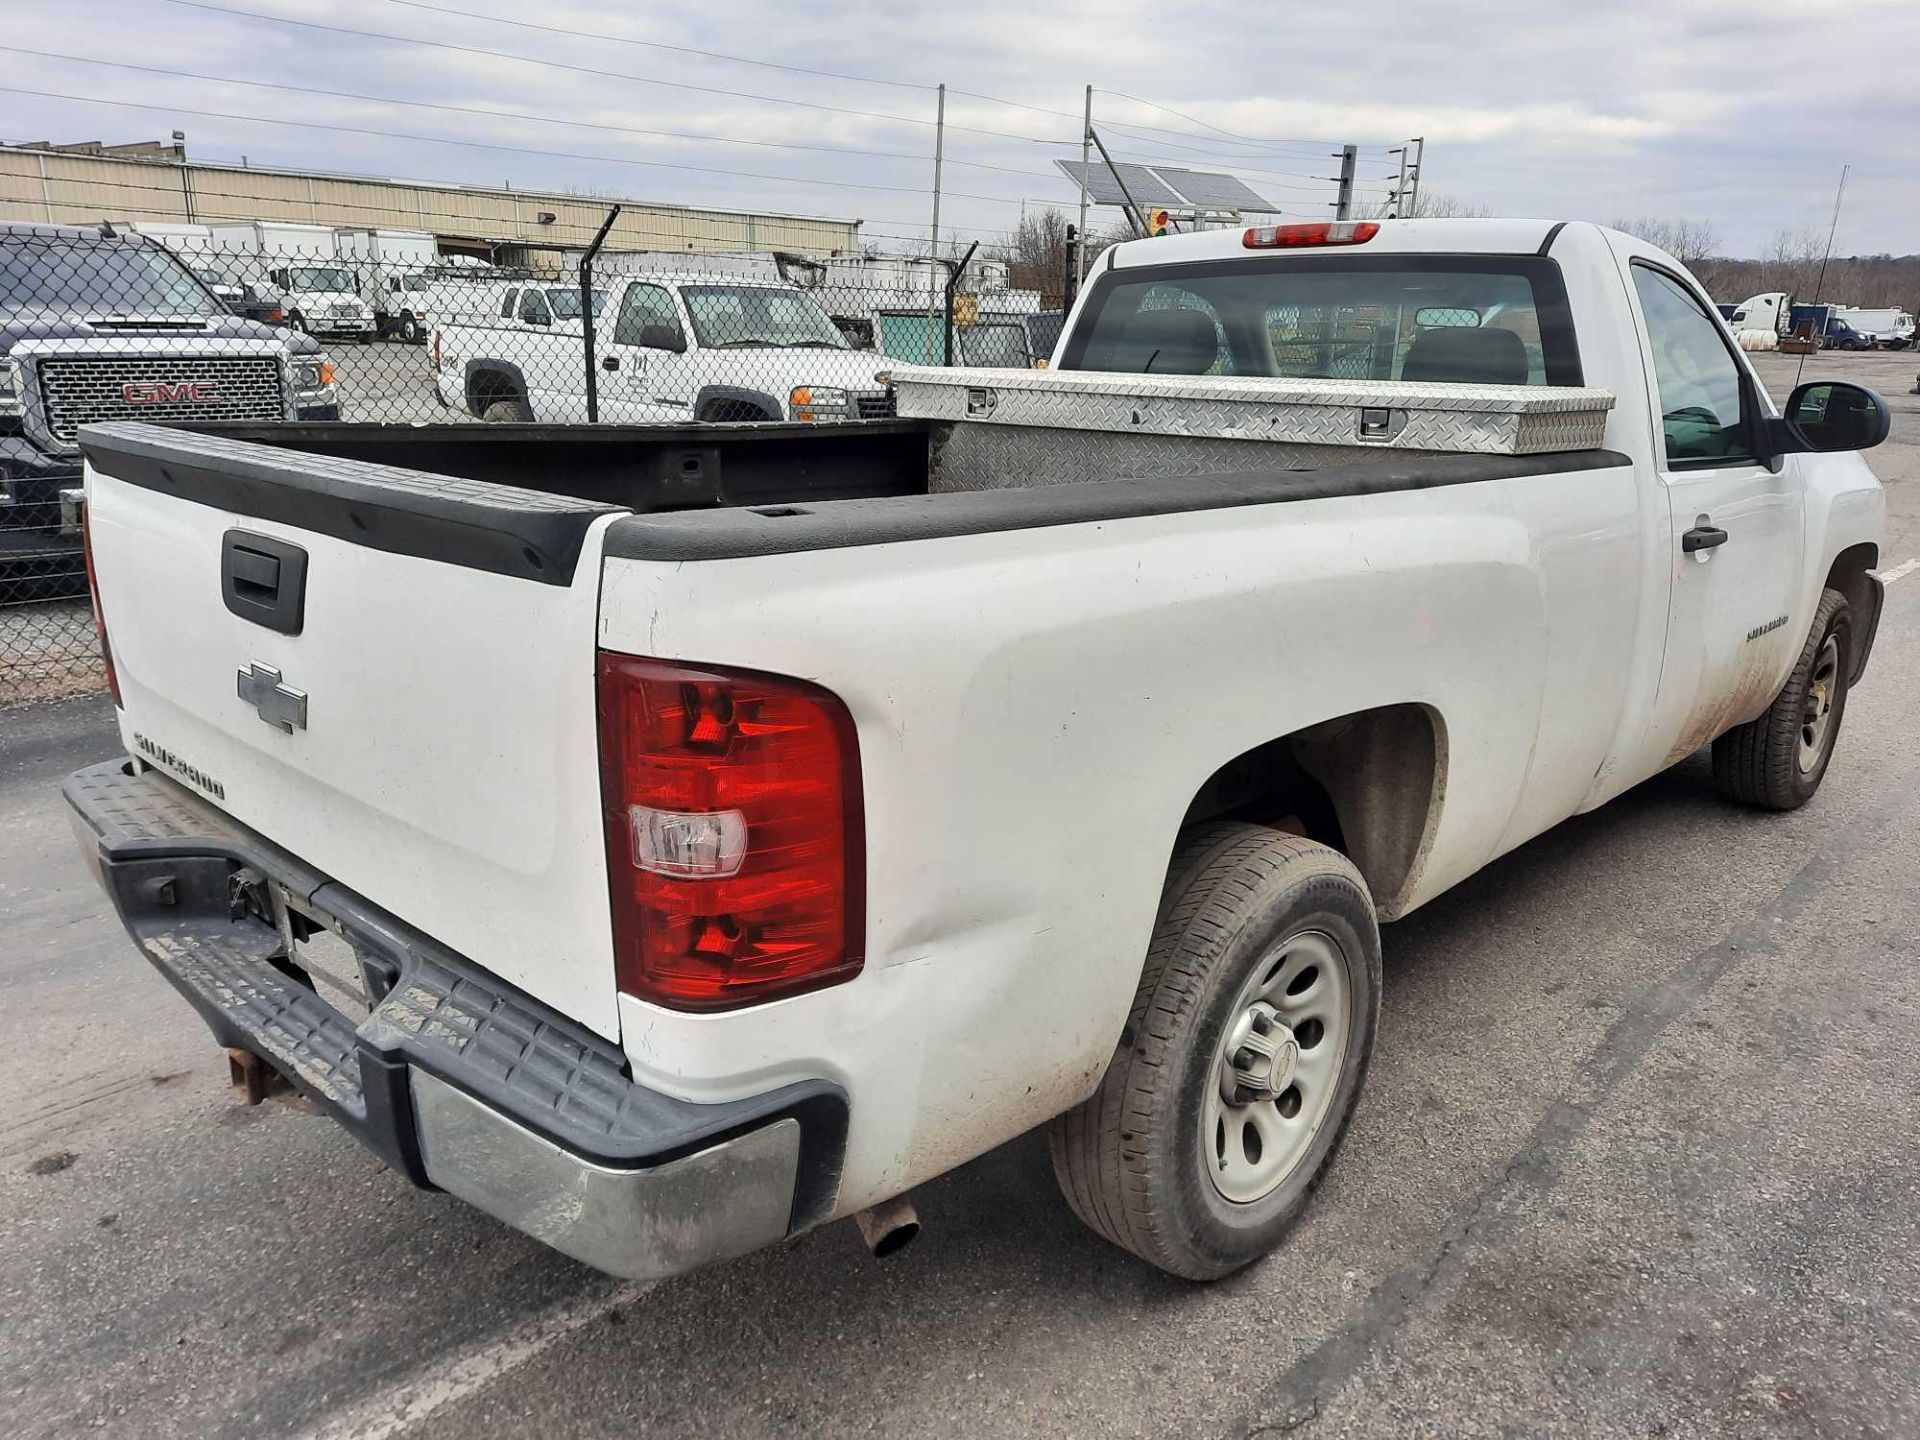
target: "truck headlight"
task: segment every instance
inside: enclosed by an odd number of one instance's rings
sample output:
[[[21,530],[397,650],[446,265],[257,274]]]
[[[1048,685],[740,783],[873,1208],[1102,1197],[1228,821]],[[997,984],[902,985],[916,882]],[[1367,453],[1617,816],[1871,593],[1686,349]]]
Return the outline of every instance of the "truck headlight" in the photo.
[[[852,413],[851,401],[848,391],[843,388],[815,386],[797,386],[790,393],[790,414],[793,421],[812,422],[850,418]]]
[[[17,361],[0,357],[0,416],[19,416],[23,409],[20,370]]]
[[[325,357],[303,357],[290,362],[294,389],[303,393],[329,389],[335,384],[335,365]]]

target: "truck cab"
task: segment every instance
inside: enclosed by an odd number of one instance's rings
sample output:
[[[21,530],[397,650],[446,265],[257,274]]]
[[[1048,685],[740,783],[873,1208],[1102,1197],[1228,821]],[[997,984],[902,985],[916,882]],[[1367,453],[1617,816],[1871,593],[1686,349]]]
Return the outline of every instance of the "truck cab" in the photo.
[[[269,266],[266,278],[279,294],[291,328],[310,334],[367,343],[378,337],[374,309],[359,295],[360,283],[350,264],[330,261],[286,260]]]

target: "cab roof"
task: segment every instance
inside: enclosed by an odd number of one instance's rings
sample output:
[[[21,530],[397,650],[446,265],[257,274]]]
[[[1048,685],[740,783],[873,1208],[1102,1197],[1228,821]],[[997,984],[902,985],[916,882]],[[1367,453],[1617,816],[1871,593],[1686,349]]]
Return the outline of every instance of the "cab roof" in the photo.
[[[1408,253],[1495,254],[1537,254],[1559,222],[1541,219],[1392,219],[1378,221],[1378,233],[1362,243],[1290,251],[1247,249],[1243,243],[1246,225],[1127,241],[1110,248],[1097,264],[1114,268],[1185,263],[1255,256]],[[1288,220],[1279,223],[1312,223]]]

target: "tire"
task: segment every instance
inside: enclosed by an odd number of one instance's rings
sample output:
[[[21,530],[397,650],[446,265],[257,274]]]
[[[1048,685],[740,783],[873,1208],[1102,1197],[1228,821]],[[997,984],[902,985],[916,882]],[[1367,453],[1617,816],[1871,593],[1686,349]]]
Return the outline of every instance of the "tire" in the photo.
[[[1322,844],[1255,825],[1220,822],[1194,827],[1176,848],[1143,972],[1115,1057],[1094,1096],[1050,1125],[1049,1144],[1056,1177],[1072,1211],[1096,1233],[1165,1271],[1197,1281],[1224,1277],[1271,1250],[1298,1220],[1344,1135],[1364,1080],[1376,1030],[1381,984],[1380,944],[1373,904],[1361,875],[1345,857]],[[1249,1056],[1261,1072],[1258,1093],[1239,1082]],[[1274,1006],[1262,998],[1262,984],[1275,977]],[[1316,1066],[1315,1051],[1337,1045]],[[1254,1033],[1263,1012],[1270,1028]]]
[[[485,406],[480,418],[489,423],[527,423],[533,420],[532,412],[526,402],[517,398],[494,400]]]
[[[423,332],[418,318],[410,313],[404,313],[399,323],[398,333],[402,341],[409,344],[419,343],[423,338]]]
[[[302,313],[298,311],[289,312],[287,322],[289,328],[301,334],[307,334],[311,333],[306,319]]]
[[[1711,753],[1716,787],[1731,800],[1783,812],[1804,805],[1817,792],[1830,762],[1843,719],[1852,664],[1852,615],[1847,600],[1839,590],[1825,589],[1799,659],[1782,690],[1765,713],[1715,739]]]

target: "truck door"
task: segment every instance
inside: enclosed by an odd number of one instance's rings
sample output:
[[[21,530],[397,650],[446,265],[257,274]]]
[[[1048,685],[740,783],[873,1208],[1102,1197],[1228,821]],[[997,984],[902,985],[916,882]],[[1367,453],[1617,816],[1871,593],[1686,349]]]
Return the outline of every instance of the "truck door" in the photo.
[[[659,285],[637,281],[627,285],[619,300],[606,344],[600,347],[599,399],[601,420],[611,423],[661,423],[692,419],[694,362],[689,358],[687,333],[669,290]]]
[[[1767,463],[1762,442],[1768,406],[1756,381],[1701,297],[1682,277],[1642,257],[1628,263],[1632,292],[1640,313],[1654,426],[1653,451],[1669,500],[1673,571],[1667,641],[1647,748],[1672,764],[1728,729],[1755,717],[1772,702],[1801,646],[1809,616],[1793,614],[1802,560],[1804,496],[1797,460],[1790,456]]]

